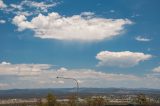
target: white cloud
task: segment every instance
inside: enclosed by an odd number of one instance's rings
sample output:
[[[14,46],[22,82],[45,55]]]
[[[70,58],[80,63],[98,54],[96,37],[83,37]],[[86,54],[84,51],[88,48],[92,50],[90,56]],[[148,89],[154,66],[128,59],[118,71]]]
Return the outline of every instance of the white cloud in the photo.
[[[51,66],[53,65],[45,64],[14,64],[6,62],[3,62],[3,65],[1,62],[0,67],[0,81],[1,81],[0,85],[0,89],[5,89],[18,88],[16,87],[23,88],[35,88],[64,87],[73,87],[75,86],[75,82],[71,80],[57,79],[56,80],[57,75],[60,76],[71,78],[75,78],[78,80],[80,87],[131,87],[129,88],[134,87],[134,88],[139,87],[160,88],[160,85],[155,85],[160,82],[160,78],[156,76],[150,75],[148,75],[140,77],[135,75],[129,74],[124,74],[108,73],[94,70],[90,69],[69,69],[63,68],[55,69]]]
[[[122,80],[120,81],[127,80],[129,78],[133,80],[137,80],[138,77],[137,77],[133,75],[118,74],[106,73],[98,71],[97,71],[90,69],[74,69],[70,70],[66,69],[64,71],[64,68],[61,68],[56,72],[61,73],[59,76],[63,76],[71,78],[76,78],[81,80],[81,82],[84,80],[91,79],[98,80],[100,79],[114,81],[118,81]]]
[[[157,67],[152,70],[154,72],[160,73],[160,66]]]
[[[17,30],[21,31],[27,28],[31,28],[30,29],[34,28],[34,27],[30,22],[26,21],[26,17],[23,15],[19,15],[21,16],[15,16],[13,20],[13,23],[19,26],[19,29]]]
[[[105,51],[101,51],[101,52],[97,54],[96,59],[100,60],[99,61],[98,66],[110,66],[125,67],[131,67],[136,65],[140,63],[139,62],[147,60],[151,58],[153,56],[151,55],[138,52],[133,52],[127,51],[117,52]]]
[[[49,69],[51,66],[47,64],[12,64],[8,62],[2,62],[0,65],[0,75],[12,75],[27,76],[38,75],[43,71]]]
[[[29,16],[33,15],[34,13],[26,11],[18,11],[14,12],[16,15],[20,15]]]
[[[32,15],[36,15],[40,13],[44,13],[48,12],[48,9],[56,6],[60,3],[59,2],[55,2],[47,1],[40,2],[28,0],[23,0],[19,3],[13,4],[7,5],[9,6],[5,5],[2,0],[0,0],[0,9],[4,11],[5,13],[10,14],[23,15],[28,16]],[[3,7],[3,8],[1,7],[2,3],[4,4]],[[29,11],[31,12],[28,12]]]
[[[53,2],[53,3],[39,2],[27,0],[25,0],[21,2],[21,5],[23,5],[33,8],[39,9],[43,11],[43,12],[47,12],[48,10],[48,8],[55,7],[58,3]]]
[[[109,19],[96,17],[90,12],[83,12],[83,13],[79,15],[75,15],[68,17],[66,17],[62,16],[55,12],[51,12],[53,13],[50,13],[46,16],[40,14],[36,17],[32,18],[32,20],[31,21],[27,21],[27,19],[24,15],[16,16],[13,19],[13,24],[14,24],[19,27],[18,28],[19,31],[22,31],[26,29],[30,29],[34,31],[35,33],[34,37],[39,37],[43,39],[45,38],[63,40],[69,40],[88,41],[97,41],[107,39],[109,39],[120,34],[124,31],[124,25],[131,24],[133,23],[130,20],[126,19]]]
[[[2,1],[4,0],[0,0],[0,8],[6,8],[8,6]]]
[[[83,12],[82,11],[81,16],[91,16],[96,15],[92,12]]]
[[[7,22],[4,20],[0,20],[0,24],[3,24]]]
[[[135,40],[145,42],[151,41],[151,39],[144,37],[141,36],[137,36],[135,39]]]
[[[22,10],[23,10],[23,6],[21,5],[14,4],[10,4],[11,7],[15,9]]]
[[[10,65],[10,63],[8,62],[3,61],[0,65]]]

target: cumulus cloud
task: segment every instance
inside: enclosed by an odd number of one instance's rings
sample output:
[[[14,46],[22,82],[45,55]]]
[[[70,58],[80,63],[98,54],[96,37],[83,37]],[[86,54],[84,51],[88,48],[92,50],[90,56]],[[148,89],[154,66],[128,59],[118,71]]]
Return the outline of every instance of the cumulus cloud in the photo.
[[[17,88],[17,87],[24,88],[36,88],[63,87],[74,87],[75,83],[71,80],[58,79],[55,77],[60,76],[71,78],[75,78],[79,81],[80,87],[153,87],[157,88],[160,87],[160,86],[154,86],[158,83],[160,83],[160,78],[152,75],[149,75],[141,77],[135,75],[127,74],[122,74],[110,73],[98,71],[91,69],[76,69],[58,68],[59,69],[54,68],[54,66],[47,64],[14,64],[6,62],[2,62],[0,65],[0,81],[1,81],[0,85],[0,89]],[[143,83],[146,82],[148,83]]]
[[[102,51],[96,55],[96,59],[100,60],[99,61],[98,66],[110,66],[125,67],[132,67],[138,64],[142,61],[144,61],[149,59],[153,56],[151,55],[138,52],[132,52],[128,51],[116,52],[106,51]]]
[[[69,17],[62,16],[59,14],[55,12],[51,12],[53,13],[49,13],[47,16],[40,14],[36,17],[32,18],[31,21],[28,21],[26,17],[23,15],[15,16],[13,19],[13,25],[14,23],[17,27],[18,25],[18,31],[22,31],[26,29],[30,29],[34,31],[35,33],[34,37],[39,37],[43,39],[45,38],[63,40],[70,40],[89,41],[97,41],[111,38],[120,34],[124,31],[124,26],[128,24],[132,24],[132,22],[130,20],[126,19],[111,19],[96,17],[95,18],[94,13],[88,12],[83,12],[82,14],[78,15],[69,16]]]
[[[3,24],[7,22],[4,20],[0,20],[0,24]]]
[[[150,39],[145,37],[139,36],[138,35],[135,39],[135,40],[143,42],[148,42],[152,40]]]
[[[0,10],[2,8],[6,8],[8,6],[2,1],[4,0],[0,0]]]
[[[157,67],[152,70],[152,71],[158,73],[160,73],[160,66]]]

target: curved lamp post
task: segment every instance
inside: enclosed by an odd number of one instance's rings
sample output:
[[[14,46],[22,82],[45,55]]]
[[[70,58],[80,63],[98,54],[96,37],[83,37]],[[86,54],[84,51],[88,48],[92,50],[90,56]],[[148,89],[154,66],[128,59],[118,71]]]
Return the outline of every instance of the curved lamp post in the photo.
[[[72,80],[76,82],[76,88],[77,86],[76,90],[76,93],[77,105],[78,106],[78,96],[79,84],[77,79],[73,78],[61,77],[58,76],[55,78],[60,79],[58,78],[65,79]]]

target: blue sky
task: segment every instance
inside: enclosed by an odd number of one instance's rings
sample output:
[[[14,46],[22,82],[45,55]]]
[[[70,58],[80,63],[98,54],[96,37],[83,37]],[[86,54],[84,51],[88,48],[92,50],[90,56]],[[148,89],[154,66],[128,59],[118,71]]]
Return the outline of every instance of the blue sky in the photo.
[[[47,1],[37,0],[33,1],[29,0],[19,0],[15,1],[7,0],[0,0],[0,77],[0,89],[23,88],[37,88],[54,87],[72,87],[73,85],[71,81],[59,80],[55,79],[56,75],[67,77],[73,77],[78,79],[82,87],[116,87],[139,88],[160,88],[160,73],[160,51],[159,44],[160,36],[159,23],[160,15],[158,11],[160,2],[159,0],[133,0],[135,1],[127,0],[86,0],[45,0]],[[148,81],[145,84],[144,81]]]

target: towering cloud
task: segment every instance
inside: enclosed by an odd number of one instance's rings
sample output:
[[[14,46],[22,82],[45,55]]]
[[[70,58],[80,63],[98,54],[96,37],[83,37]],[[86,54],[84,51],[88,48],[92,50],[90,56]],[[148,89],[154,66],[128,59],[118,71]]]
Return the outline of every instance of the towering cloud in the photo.
[[[30,29],[34,31],[35,33],[34,37],[39,37],[43,39],[45,38],[63,40],[68,40],[87,41],[98,41],[100,40],[112,38],[112,37],[117,36],[124,30],[124,25],[131,24],[133,23],[130,20],[126,19],[109,19],[96,17],[95,18],[94,13],[88,12],[84,12],[79,15],[75,15],[68,17],[62,16],[59,14],[55,12],[51,12],[53,13],[49,13],[47,16],[40,14],[36,17],[32,18],[31,21],[28,21],[26,17],[24,15],[16,16],[13,19],[13,24],[14,24],[19,27],[18,28],[19,31],[22,31],[26,29]]]
[[[98,53],[96,57],[99,61],[98,66],[110,66],[125,67],[131,67],[136,65],[140,63],[139,62],[147,60],[151,58],[153,56],[151,55],[138,52],[134,52],[126,51],[118,52],[104,51],[100,51],[102,52]]]

